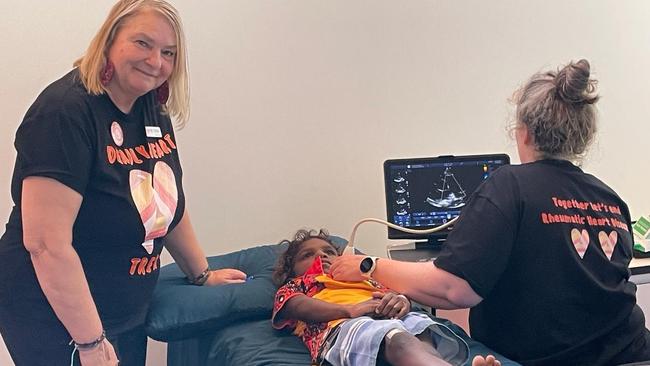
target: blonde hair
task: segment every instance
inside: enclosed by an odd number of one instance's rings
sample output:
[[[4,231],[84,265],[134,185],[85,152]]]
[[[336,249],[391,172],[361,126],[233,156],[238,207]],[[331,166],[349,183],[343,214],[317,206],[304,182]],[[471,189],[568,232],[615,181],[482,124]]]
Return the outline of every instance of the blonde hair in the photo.
[[[176,125],[182,128],[187,122],[189,118],[189,78],[186,43],[181,20],[177,10],[170,4],[163,0],[120,0],[112,8],[108,16],[89,45],[84,56],[74,62],[74,67],[78,67],[81,80],[89,94],[98,95],[106,93],[106,89],[101,82],[101,73],[107,62],[107,53],[113,42],[119,28],[124,24],[125,20],[139,13],[145,9],[152,9],[164,16],[170,23],[176,35],[176,41],[177,51],[173,68],[168,80],[169,88],[169,98],[162,109],[176,120]]]

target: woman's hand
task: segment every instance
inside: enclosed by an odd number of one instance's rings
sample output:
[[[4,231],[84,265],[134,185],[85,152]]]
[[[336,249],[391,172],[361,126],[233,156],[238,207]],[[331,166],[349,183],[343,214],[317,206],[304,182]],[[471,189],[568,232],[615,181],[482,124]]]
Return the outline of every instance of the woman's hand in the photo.
[[[206,286],[214,286],[226,284],[237,283],[244,283],[247,277],[245,273],[237,269],[225,268],[226,269],[212,270],[208,278],[204,284]]]
[[[163,238],[163,243],[165,247],[173,257],[176,263],[189,279],[195,279],[197,275],[201,274],[208,264],[206,257],[198,242],[187,209],[177,226]],[[213,286],[232,283],[243,283],[246,279],[246,274],[241,271],[234,269],[221,269],[211,271],[208,278],[202,285],[209,286]]]
[[[380,299],[380,302],[376,309],[376,314],[383,318],[399,319],[406,315],[410,310],[411,306],[410,302],[406,296],[392,292],[374,292],[372,296],[376,299]]]
[[[363,316],[377,317],[376,309],[382,301],[377,298],[373,298],[357,304],[347,305],[349,313],[348,316],[350,318],[355,318]]]
[[[96,346],[90,349],[78,349],[80,360],[82,366],[114,366],[118,365],[118,359],[114,349],[110,342],[105,338],[103,341]]]
[[[330,268],[330,273],[334,279],[341,281],[362,281],[367,279],[362,274],[360,270],[360,263],[366,257],[361,255],[343,255],[334,259]]]

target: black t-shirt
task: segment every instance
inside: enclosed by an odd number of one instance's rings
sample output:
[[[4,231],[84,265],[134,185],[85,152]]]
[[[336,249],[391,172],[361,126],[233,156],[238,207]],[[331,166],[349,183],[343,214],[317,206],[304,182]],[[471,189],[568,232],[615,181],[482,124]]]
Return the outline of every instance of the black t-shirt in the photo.
[[[533,163],[501,167],[477,189],[449,236],[442,253],[435,261],[436,266],[466,280],[483,301],[470,311],[470,329],[473,337],[506,356],[527,365],[549,364],[558,365],[602,365],[624,349],[645,328],[643,314],[636,304],[636,286],[629,281],[628,265],[632,257],[632,239],[628,207],[615,192],[598,179],[566,161],[542,160]]]
[[[105,328],[110,333],[118,333],[143,323],[159,270],[159,256],[162,250],[161,237],[173,229],[182,216],[185,204],[181,181],[182,175],[172,124],[168,116],[162,114],[151,93],[139,98],[129,114],[122,113],[105,94],[96,96],[87,93],[75,69],[46,88],[29,109],[17,132],[15,143],[17,155],[11,187],[14,205],[5,233],[0,241],[0,302],[5,310],[20,317],[48,322],[57,320],[37,281],[29,254],[22,243],[21,194],[23,178],[30,176],[50,177],[82,194],[83,200],[73,227],[73,245],[81,260],[90,289]]]

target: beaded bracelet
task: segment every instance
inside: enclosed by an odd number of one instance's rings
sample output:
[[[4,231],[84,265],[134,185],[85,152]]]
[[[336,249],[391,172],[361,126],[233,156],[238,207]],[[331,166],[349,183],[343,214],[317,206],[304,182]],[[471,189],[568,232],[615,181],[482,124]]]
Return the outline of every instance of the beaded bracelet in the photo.
[[[187,278],[188,282],[191,284],[198,286],[202,286],[208,279],[211,273],[210,267],[208,266],[203,272],[193,279]]]
[[[106,334],[104,329],[101,334],[98,338],[91,342],[87,343],[77,343],[76,341],[72,340],[72,342],[77,349],[82,350],[89,350],[94,348],[104,341],[106,338]]]

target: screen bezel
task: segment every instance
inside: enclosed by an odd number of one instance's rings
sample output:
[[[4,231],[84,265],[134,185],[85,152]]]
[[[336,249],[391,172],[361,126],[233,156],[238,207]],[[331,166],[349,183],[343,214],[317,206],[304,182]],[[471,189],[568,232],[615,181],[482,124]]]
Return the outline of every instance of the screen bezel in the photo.
[[[493,154],[467,155],[443,155],[435,157],[406,158],[392,159],[386,160],[383,165],[384,173],[385,202],[386,206],[386,215],[387,221],[393,223],[391,208],[392,189],[390,175],[392,166],[401,165],[411,165],[439,163],[443,164],[447,163],[470,162],[474,161],[479,162],[494,160],[504,160],[502,166],[510,164],[510,157],[504,153],[497,153]],[[407,233],[388,227],[388,239],[404,239],[438,241],[444,240],[453,227],[453,225],[441,231],[431,234],[415,234]],[[433,228],[438,225],[432,225],[428,226],[407,226],[407,228],[422,230]]]

